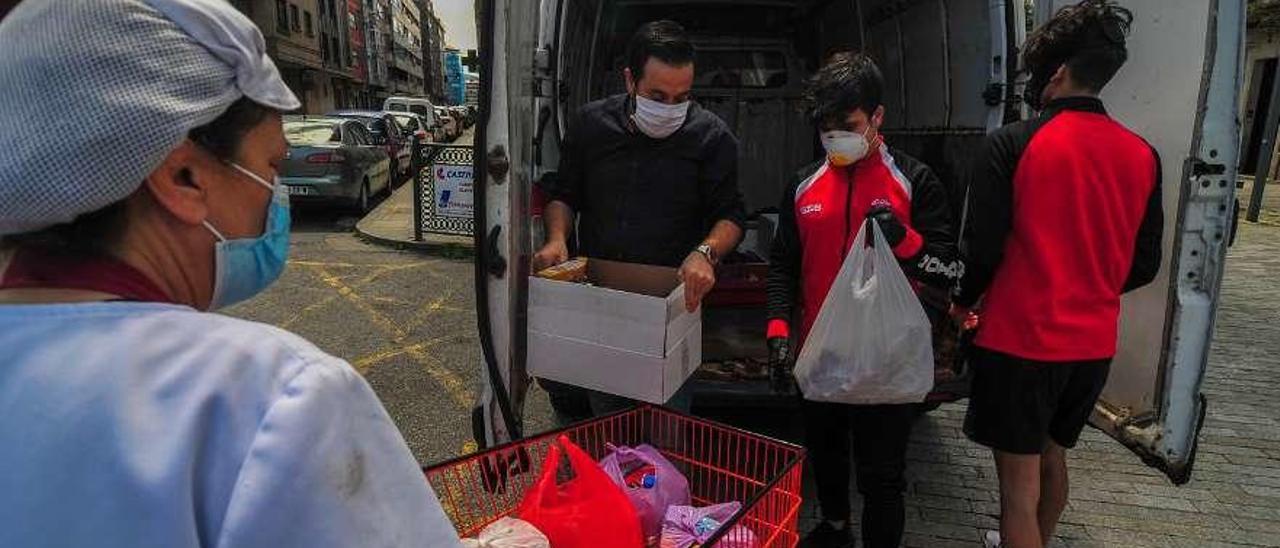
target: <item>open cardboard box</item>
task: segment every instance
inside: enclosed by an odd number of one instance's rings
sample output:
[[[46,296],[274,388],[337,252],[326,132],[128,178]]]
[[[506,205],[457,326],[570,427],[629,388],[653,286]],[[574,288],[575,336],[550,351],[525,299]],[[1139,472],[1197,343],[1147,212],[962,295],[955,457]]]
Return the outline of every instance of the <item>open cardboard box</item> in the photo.
[[[589,259],[587,273],[591,285],[557,281],[534,277],[529,279],[529,371],[534,376],[657,404],[665,403],[701,364],[701,310],[689,313],[685,310],[684,289],[674,268]]]

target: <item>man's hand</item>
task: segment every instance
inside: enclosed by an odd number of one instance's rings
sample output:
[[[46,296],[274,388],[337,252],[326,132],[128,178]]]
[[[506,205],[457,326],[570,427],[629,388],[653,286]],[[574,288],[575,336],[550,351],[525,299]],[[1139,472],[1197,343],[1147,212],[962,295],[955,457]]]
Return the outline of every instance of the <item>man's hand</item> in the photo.
[[[550,240],[538,252],[534,254],[531,260],[531,270],[536,273],[552,266],[558,265],[567,261],[569,257],[566,243],[561,240]]]
[[[789,339],[785,337],[772,337],[767,340],[769,352],[769,364],[771,386],[777,393],[790,393],[793,383],[790,362],[790,354]]]
[[[680,280],[685,286],[685,298],[687,311],[693,313],[700,305],[702,300],[715,284],[716,279],[713,265],[702,253],[695,251],[686,258],[679,270],[678,275]]]
[[[878,200],[876,201],[865,217],[877,221],[890,247],[897,247],[906,236],[907,232],[906,228],[897,217],[888,203]]]
[[[979,316],[974,310],[956,304],[952,304],[949,311],[949,315],[954,323],[961,328],[962,331],[970,331],[976,329],[979,323]]]

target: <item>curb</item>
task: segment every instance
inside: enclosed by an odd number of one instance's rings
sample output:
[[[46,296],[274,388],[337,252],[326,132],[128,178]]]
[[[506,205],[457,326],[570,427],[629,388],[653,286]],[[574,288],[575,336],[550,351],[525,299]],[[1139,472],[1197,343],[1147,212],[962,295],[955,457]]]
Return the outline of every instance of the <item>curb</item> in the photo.
[[[400,250],[408,250],[448,258],[474,258],[474,245],[469,243],[439,242],[406,240],[382,236],[363,230],[358,222],[354,228],[356,236],[367,243]]]

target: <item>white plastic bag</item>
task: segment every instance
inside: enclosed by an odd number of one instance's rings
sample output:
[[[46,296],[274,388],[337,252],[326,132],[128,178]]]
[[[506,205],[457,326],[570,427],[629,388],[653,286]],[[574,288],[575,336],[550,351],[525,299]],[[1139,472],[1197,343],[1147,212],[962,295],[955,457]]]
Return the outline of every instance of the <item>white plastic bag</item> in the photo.
[[[536,528],[526,521],[508,517],[503,517],[483,529],[476,539],[462,539],[463,548],[550,548],[549,540]]]
[[[921,402],[933,387],[934,361],[931,343],[931,324],[877,224],[864,222],[842,266],[803,345],[794,370],[798,386],[808,400],[854,404],[883,404]],[[869,249],[865,244],[868,224],[874,224],[875,245]]]

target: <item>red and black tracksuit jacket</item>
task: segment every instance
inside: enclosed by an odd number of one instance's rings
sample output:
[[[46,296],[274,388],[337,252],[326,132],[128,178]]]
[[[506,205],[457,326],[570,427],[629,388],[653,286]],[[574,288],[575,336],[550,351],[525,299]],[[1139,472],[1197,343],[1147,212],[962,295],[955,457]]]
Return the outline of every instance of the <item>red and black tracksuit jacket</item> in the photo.
[[[1121,294],[1151,282],[1160,268],[1163,219],[1159,155],[1145,140],[1108,116],[1099,99],[1077,97],[1052,101],[1037,118],[1003,127],[989,136],[969,176],[969,211],[964,245],[967,271],[954,302],[967,308],[982,300],[982,323],[975,342],[979,347],[1024,359],[1049,362],[1066,362],[1108,359],[1116,353]]]
[[[873,202],[888,201],[897,217],[907,229],[907,236],[893,249],[904,271],[917,288],[928,285],[947,291],[963,273],[946,191],[937,177],[926,165],[880,142],[860,161],[845,167],[835,167],[824,161],[806,168],[784,194],[779,209],[779,224],[771,251],[769,273],[766,281],[769,337],[790,335],[790,318],[798,305],[801,316],[800,340],[807,336]]]

